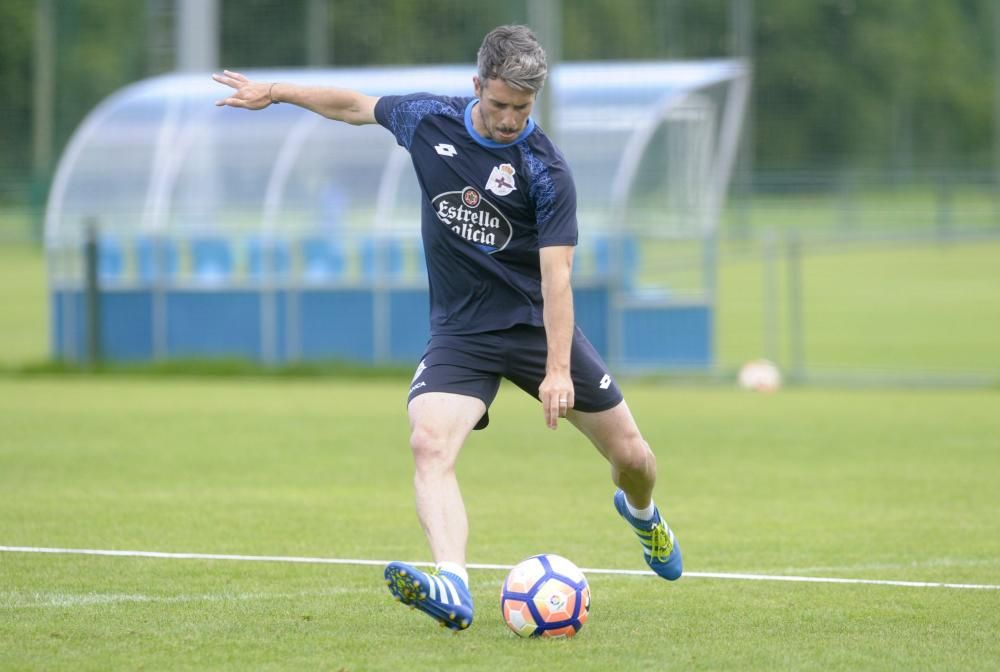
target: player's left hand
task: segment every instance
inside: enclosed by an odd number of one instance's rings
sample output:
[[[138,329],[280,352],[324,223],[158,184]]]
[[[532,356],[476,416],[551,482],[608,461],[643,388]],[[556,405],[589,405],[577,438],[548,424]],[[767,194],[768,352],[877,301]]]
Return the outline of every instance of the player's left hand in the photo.
[[[565,418],[568,411],[574,407],[575,401],[574,388],[572,380],[568,373],[564,374],[548,373],[543,380],[539,388],[539,397],[541,401],[547,426],[551,429],[557,429],[558,418]]]

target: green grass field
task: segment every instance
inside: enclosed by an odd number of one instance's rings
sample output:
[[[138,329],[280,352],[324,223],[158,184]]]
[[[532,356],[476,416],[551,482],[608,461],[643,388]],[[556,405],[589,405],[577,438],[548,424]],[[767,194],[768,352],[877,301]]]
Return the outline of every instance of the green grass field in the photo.
[[[1000,659],[1000,591],[855,584],[819,584],[690,577],[671,585],[650,576],[591,574],[593,604],[589,623],[575,640],[559,642],[519,640],[502,625],[497,603],[502,570],[472,570],[471,583],[478,610],[472,630],[455,635],[390,600],[377,566],[0,553],[0,670],[178,669],[483,670],[813,669],[993,670]],[[361,559],[430,559],[413,510],[404,402],[407,381],[140,378],[4,376],[0,382],[0,545]],[[760,396],[731,389],[626,384],[630,404],[659,457],[658,499],[682,541],[688,571],[1000,585],[1000,393],[993,391],[836,391],[800,388]],[[512,564],[535,552],[557,552],[588,568],[644,569],[638,545],[612,509],[607,467],[573,430],[546,431],[535,401],[506,386],[493,409],[491,429],[470,439],[459,468],[471,520],[470,562]]]
[[[818,245],[808,245],[802,259],[803,348],[806,367],[813,370],[874,371],[935,374],[979,372],[1000,379],[1000,242],[936,243],[932,241],[913,241],[892,245],[854,246],[826,249]],[[759,249],[750,253],[725,255],[719,271],[719,361],[729,367],[765,351],[764,269]],[[778,285],[778,360],[790,362],[788,283],[786,258],[782,258],[776,266]]]
[[[0,337],[0,368],[21,365],[42,360],[49,356],[48,315],[48,300],[43,251],[37,246],[21,243],[17,244],[0,244]]]
[[[474,569],[471,579],[478,610],[473,630],[453,636],[390,600],[378,566],[0,552],[0,670],[212,669],[455,670],[810,669],[995,669],[1000,661],[1000,590],[739,580],[690,576],[672,585],[647,576],[590,574],[594,598],[590,621],[578,638],[568,642],[520,641],[502,625],[497,596],[503,571]],[[48,313],[42,253],[32,246],[0,244],[0,527],[0,546],[418,561],[430,559],[413,510],[404,403],[407,380],[24,375],[22,368],[48,358]],[[688,571],[1000,585],[1000,389],[911,390],[796,387],[763,397],[723,387],[628,383],[625,392],[660,461],[659,499],[683,543]],[[803,261],[806,366],[817,371],[1000,375],[1000,242],[811,248]],[[535,404],[514,388],[505,388],[493,410],[493,426],[470,440],[459,468],[472,522],[470,562],[512,564],[535,552],[559,552],[585,568],[644,569],[636,542],[612,510],[607,467],[571,428],[548,433]],[[758,247],[723,246],[719,273],[718,364],[723,372],[764,353],[763,268]],[[787,306],[780,306],[780,360],[788,359]],[[788,291],[780,262],[780,293]]]

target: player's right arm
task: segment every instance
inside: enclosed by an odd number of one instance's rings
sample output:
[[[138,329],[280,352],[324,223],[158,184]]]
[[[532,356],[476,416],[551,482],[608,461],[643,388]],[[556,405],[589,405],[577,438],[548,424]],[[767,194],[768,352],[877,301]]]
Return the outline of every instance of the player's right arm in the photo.
[[[213,74],[213,79],[234,89],[232,95],[215,102],[219,106],[229,106],[258,111],[278,102],[294,104],[331,119],[357,125],[376,123],[374,108],[378,98],[347,89],[328,87],[305,86],[280,82],[255,82],[238,73],[226,70],[221,74]]]

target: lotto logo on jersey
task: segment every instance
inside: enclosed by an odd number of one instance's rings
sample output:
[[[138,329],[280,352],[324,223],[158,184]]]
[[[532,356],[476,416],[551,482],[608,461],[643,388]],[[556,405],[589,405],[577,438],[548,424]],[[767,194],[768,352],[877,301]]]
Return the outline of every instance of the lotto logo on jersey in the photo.
[[[442,193],[435,197],[432,202],[439,220],[455,234],[490,254],[504,249],[510,241],[513,229],[505,216],[473,187],[467,187],[462,190]]]

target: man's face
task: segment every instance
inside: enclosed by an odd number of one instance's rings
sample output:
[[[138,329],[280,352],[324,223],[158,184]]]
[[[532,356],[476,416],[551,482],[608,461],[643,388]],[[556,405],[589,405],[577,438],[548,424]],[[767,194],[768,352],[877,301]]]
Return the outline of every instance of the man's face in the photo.
[[[535,100],[535,93],[523,91],[510,87],[503,80],[497,79],[480,80],[479,77],[474,77],[475,94],[479,101],[473,121],[477,131],[486,138],[498,143],[512,143],[525,128]]]

